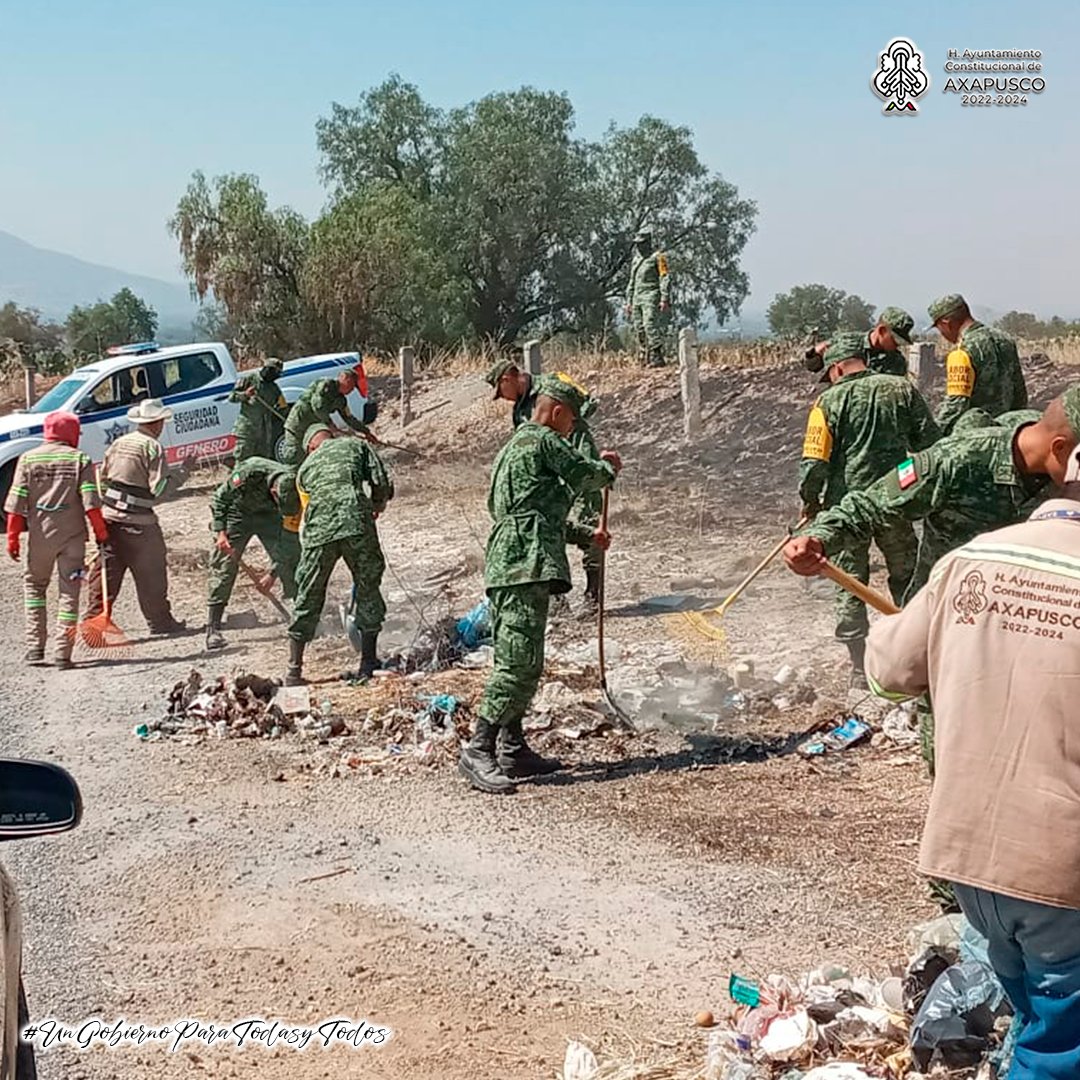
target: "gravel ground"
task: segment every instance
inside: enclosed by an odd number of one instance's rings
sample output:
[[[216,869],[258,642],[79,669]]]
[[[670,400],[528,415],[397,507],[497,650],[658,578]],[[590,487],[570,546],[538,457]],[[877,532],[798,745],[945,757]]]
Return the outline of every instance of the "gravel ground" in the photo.
[[[527,1078],[555,1076],[569,1036],[587,1035],[608,1045],[701,1063],[706,1036],[690,1027],[696,1009],[724,1009],[728,974],[802,970],[829,959],[880,972],[901,956],[907,927],[932,913],[912,863],[927,789],[913,753],[865,746],[812,764],[789,752],[728,763],[730,746],[805,729],[812,717],[799,709],[717,733],[663,731],[585,739],[570,749],[571,770],[500,800],[469,791],[447,761],[335,770],[330,765],[366,741],[355,735],[326,747],[304,739],[141,742],[133,726],[161,714],[167,690],[189,671],[282,673],[286,642],[272,609],[242,585],[233,600],[229,650],[208,659],[199,633],[165,642],[146,642],[129,584],[116,619],[137,639],[129,659],[91,659],[69,674],[8,663],[0,672],[4,753],[62,762],[82,786],[86,809],[82,827],[67,836],[10,844],[4,854],[24,904],[26,981],[33,1015],[75,1021],[93,1015],[159,1024],[187,1016],[221,1023],[252,1015],[299,1025],[332,1017],[365,1018],[395,1033],[381,1049],[191,1049],[171,1055],[161,1048],[39,1055],[45,1080],[178,1076]],[[842,681],[842,655],[832,641],[829,590],[774,569],[730,612],[726,656],[676,618],[642,615],[641,600],[699,580],[702,597],[735,581],[794,517],[792,470],[809,388],[787,368],[757,372],[709,371],[705,381],[706,439],[692,455],[677,446],[672,387],[624,370],[591,373],[603,396],[598,437],[625,451],[627,469],[614,500],[610,636],[625,652],[671,645],[698,662],[751,657],[766,676],[782,664],[813,667],[825,716]],[[379,523],[390,569],[385,584],[392,615],[383,648],[408,644],[422,621],[465,610],[480,596],[486,469],[509,422],[474,375],[421,382],[415,423],[402,433],[388,413],[384,436],[424,448],[425,462],[390,454],[400,493]],[[163,509],[177,613],[202,629],[209,475],[198,477]],[[482,681],[475,673],[444,673],[426,683],[382,682],[375,688],[347,688],[335,675],[355,658],[337,635],[312,645],[310,671],[323,695],[357,728],[369,707],[393,694],[448,690],[473,703]],[[0,566],[5,611],[0,640],[10,658],[22,655],[18,568]],[[590,628],[569,625],[563,638],[587,640]]]

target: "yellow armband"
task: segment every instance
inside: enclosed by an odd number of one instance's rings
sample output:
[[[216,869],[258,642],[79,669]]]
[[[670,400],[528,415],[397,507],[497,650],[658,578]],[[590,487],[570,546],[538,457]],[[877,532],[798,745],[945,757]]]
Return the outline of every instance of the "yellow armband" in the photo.
[[[829,461],[831,457],[833,439],[823,411],[819,405],[815,404],[809,414],[802,454],[803,458],[824,461]]]
[[[962,347],[951,351],[948,355],[946,361],[946,392],[947,396],[970,398],[973,392],[975,383],[975,372],[969,355]]]

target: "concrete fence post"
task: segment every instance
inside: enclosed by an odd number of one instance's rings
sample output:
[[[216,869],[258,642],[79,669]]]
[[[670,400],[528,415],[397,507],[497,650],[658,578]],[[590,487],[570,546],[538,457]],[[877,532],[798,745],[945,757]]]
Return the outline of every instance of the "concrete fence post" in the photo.
[[[542,371],[542,365],[541,342],[538,340],[530,340],[523,345],[523,361],[525,366],[525,370],[531,375],[535,377],[540,375]]]
[[[411,392],[414,374],[414,349],[410,346],[403,346],[399,350],[400,393],[401,397],[401,423],[403,427],[412,421]]]
[[[24,386],[25,392],[26,408],[29,409],[33,406],[36,400],[36,376],[37,368],[35,362],[31,359],[27,359],[23,361],[24,371]]]
[[[935,349],[933,343],[921,342],[912,344],[908,350],[908,368],[921,390],[927,390],[934,382],[936,363]]]
[[[678,349],[680,382],[684,416],[684,437],[686,442],[691,442],[701,435],[701,412],[700,389],[696,333],[693,327],[685,327],[680,330],[678,337]]]

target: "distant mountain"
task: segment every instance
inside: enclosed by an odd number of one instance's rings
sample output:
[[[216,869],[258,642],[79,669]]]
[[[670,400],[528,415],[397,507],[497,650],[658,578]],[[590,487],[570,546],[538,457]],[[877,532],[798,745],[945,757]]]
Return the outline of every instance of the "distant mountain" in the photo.
[[[151,305],[157,311],[161,324],[190,323],[196,312],[196,306],[191,300],[186,286],[87,262],[69,255],[38,248],[8,233],[0,231],[0,305],[12,299],[19,305],[38,309],[51,319],[63,319],[75,304],[83,305],[107,299],[126,286]]]

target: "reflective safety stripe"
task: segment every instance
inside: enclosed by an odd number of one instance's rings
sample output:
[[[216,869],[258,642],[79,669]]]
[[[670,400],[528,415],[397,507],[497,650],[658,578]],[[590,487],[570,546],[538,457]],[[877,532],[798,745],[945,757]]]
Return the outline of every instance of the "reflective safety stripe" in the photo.
[[[24,602],[26,608],[44,608],[46,604],[45,598],[26,598]]]
[[[914,695],[899,693],[886,690],[879,684],[874,679],[868,672],[867,675],[867,681],[871,690],[875,695],[891,702],[898,703],[910,700]]]
[[[110,488],[105,492],[104,499],[107,505],[121,509],[125,509],[129,506],[148,508],[154,508],[154,501]]]

